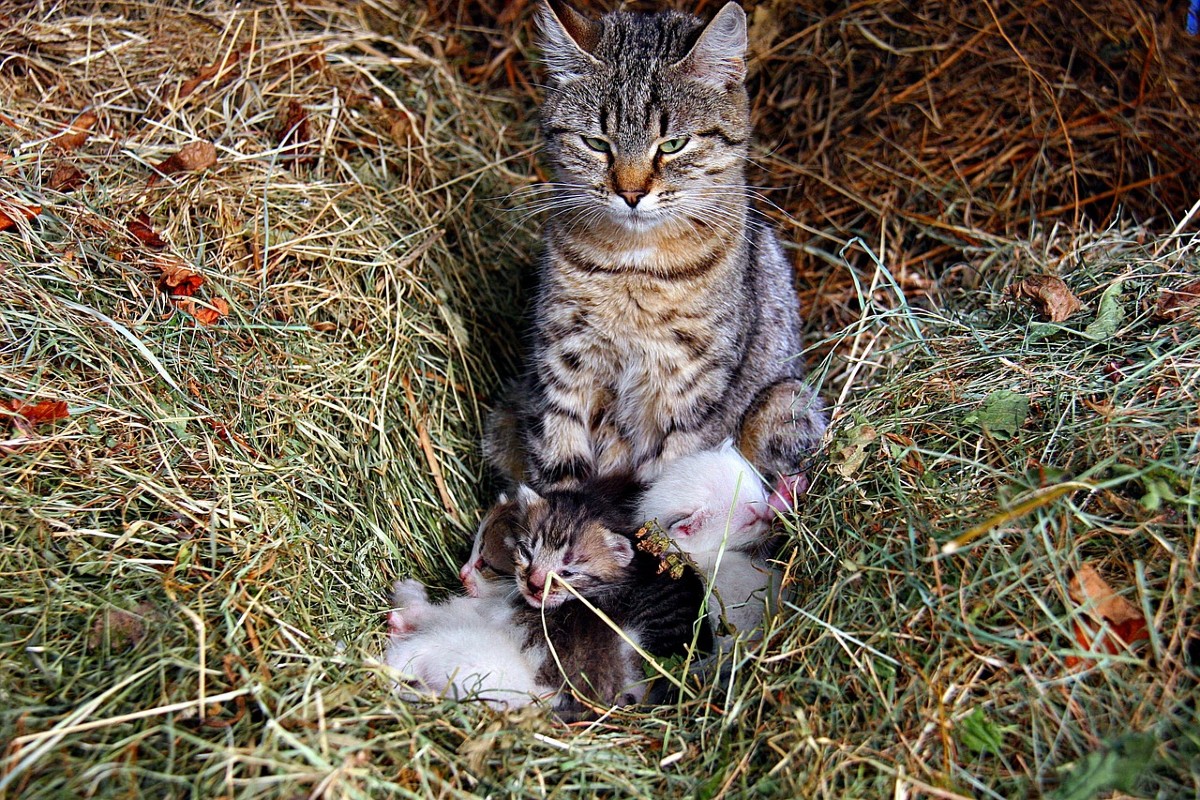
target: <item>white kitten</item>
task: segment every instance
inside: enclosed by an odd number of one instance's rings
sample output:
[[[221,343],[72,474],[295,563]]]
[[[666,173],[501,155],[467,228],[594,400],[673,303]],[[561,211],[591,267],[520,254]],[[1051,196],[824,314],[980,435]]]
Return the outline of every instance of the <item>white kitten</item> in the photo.
[[[513,573],[514,566],[507,540],[515,531],[515,526],[520,522],[520,504],[509,500],[505,494],[501,494],[497,502],[484,517],[477,530],[470,556],[460,569],[459,577],[468,595],[472,597],[493,596],[511,591],[514,585]]]
[[[455,597],[443,604],[430,604],[424,585],[414,580],[397,582],[393,599],[395,607],[388,615],[390,639],[383,661],[409,679],[396,684],[403,698],[414,699],[423,694],[445,695],[458,699],[473,697],[498,708],[513,708],[526,705],[550,691],[535,678],[542,653],[524,647],[524,631],[513,623],[511,604],[495,594],[485,597]]]
[[[717,448],[682,457],[668,463],[642,496],[638,509],[641,519],[656,519],[681,550],[689,555],[722,600],[710,599],[710,618],[715,626],[723,602],[725,617],[740,635],[752,635],[762,627],[764,604],[774,573],[765,562],[753,556],[767,538],[775,510],[770,506],[768,494],[760,478],[732,444],[727,441]]]

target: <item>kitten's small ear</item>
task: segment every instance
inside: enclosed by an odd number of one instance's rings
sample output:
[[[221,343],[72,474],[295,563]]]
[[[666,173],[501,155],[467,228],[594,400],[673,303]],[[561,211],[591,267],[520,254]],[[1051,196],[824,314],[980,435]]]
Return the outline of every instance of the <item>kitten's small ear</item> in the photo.
[[[561,84],[581,77],[600,62],[590,54],[599,43],[602,29],[600,23],[585,16],[559,0],[542,0],[537,16],[541,35],[541,45],[549,77]]]
[[[524,509],[536,502],[542,499],[532,488],[525,484],[521,484],[518,488],[516,494],[516,501],[519,508]]]
[[[634,557],[634,553],[632,543],[628,537],[610,531],[604,534],[604,541],[605,545],[621,568],[628,566],[632,561]]]
[[[745,57],[748,44],[746,14],[737,2],[728,2],[706,26],[687,55],[672,67],[692,78],[722,91],[728,90],[731,84],[743,83],[746,74]]]
[[[694,532],[695,524],[700,522],[701,512],[697,511],[686,516],[682,516],[669,520],[666,526],[666,531],[671,538],[691,536]]]

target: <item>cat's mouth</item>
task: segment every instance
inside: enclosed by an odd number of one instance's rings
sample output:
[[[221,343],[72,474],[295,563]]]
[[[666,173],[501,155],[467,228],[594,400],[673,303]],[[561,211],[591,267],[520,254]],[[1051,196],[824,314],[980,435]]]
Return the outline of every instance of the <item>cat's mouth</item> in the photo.
[[[566,595],[557,592],[547,595],[543,592],[535,593],[531,593],[522,589],[522,595],[528,604],[536,609],[553,609],[563,604],[566,599]]]
[[[660,227],[670,216],[669,212],[666,212],[660,208],[650,209],[628,208],[617,208],[609,207],[610,217],[618,226],[628,231],[636,233],[647,233]]]

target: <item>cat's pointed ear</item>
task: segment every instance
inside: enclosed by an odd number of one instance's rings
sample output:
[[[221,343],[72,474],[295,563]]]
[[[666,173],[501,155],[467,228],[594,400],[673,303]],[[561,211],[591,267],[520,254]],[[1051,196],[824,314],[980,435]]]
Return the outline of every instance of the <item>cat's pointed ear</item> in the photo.
[[[687,55],[672,67],[695,80],[724,91],[743,82],[746,74],[745,57],[748,44],[746,14],[737,2],[728,2],[706,26]]]
[[[607,531],[604,535],[604,546],[609,550],[619,567],[623,569],[631,563],[634,557],[633,545],[629,538],[617,533]]]
[[[585,16],[559,0],[542,0],[537,17],[541,35],[541,45],[549,77],[561,84],[581,77],[599,63],[591,53],[599,43],[602,24]]]
[[[525,509],[534,503],[542,499],[532,488],[525,484],[521,484],[518,488],[516,494],[516,502],[519,508]]]

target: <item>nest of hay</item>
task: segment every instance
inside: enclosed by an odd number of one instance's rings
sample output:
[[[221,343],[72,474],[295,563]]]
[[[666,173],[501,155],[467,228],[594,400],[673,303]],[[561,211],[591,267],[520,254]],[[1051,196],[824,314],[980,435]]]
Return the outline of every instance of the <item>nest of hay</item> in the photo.
[[[400,575],[449,584],[489,490],[477,446],[483,407],[514,362],[539,222],[508,197],[537,178],[530,2],[206,4],[182,11],[137,1],[27,4],[0,19],[0,505],[0,796],[595,796],[1010,796],[1116,790],[1168,796],[1196,790],[1198,555],[1199,248],[1186,215],[1197,197],[1194,41],[1181,35],[1181,4],[1146,7],[1115,0],[1102,9],[976,4],[751,4],[758,175],[794,253],[814,343],[808,358],[837,416],[784,560],[796,597],[757,651],[738,653],[728,684],[698,686],[681,704],[567,728],[534,711],[506,715],[470,704],[401,705],[379,665],[387,587]],[[1055,274],[1055,289],[1005,290],[1027,274]]]

